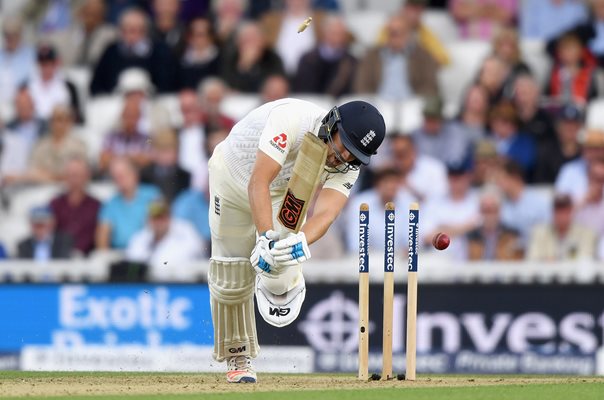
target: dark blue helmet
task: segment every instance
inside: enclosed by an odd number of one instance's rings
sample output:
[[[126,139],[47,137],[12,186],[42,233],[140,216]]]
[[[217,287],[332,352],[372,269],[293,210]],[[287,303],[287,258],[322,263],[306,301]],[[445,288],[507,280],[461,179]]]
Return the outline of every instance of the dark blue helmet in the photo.
[[[372,155],[376,154],[378,148],[384,140],[386,131],[384,119],[379,111],[372,105],[364,101],[351,101],[338,107],[334,107],[323,120],[324,127],[327,132],[320,133],[320,136],[325,136],[333,133],[333,128],[337,127],[341,140],[346,149],[363,165],[367,165]]]

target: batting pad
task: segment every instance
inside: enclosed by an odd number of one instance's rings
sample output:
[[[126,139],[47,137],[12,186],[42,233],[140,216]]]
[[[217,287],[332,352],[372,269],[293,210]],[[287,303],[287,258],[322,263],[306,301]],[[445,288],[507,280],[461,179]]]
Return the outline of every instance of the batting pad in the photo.
[[[228,357],[242,355],[256,357],[259,351],[257,338],[254,308],[254,285],[255,273],[248,258],[219,258],[211,258],[208,276],[214,332],[214,348],[213,357],[218,361],[222,361]]]

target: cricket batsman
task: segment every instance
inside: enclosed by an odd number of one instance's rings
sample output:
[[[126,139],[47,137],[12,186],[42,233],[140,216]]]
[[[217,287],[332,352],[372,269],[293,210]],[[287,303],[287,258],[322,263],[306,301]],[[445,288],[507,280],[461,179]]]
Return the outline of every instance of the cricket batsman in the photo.
[[[212,242],[210,265],[208,276],[214,332],[213,357],[218,361],[227,360],[227,381],[233,383],[255,383],[257,379],[251,360],[258,355],[259,350],[254,311],[254,292],[260,313],[267,323],[278,327],[287,325],[297,318],[305,296],[305,284],[301,264],[312,257],[308,246],[322,237],[344,207],[351,189],[358,177],[360,165],[367,165],[385,137],[385,124],[382,116],[374,106],[362,101],[353,101],[333,108],[328,112],[307,101],[287,98],[265,104],[252,111],[234,126],[227,138],[217,146],[209,162],[209,183],[211,200],[209,214]],[[320,190],[317,194],[312,216],[305,220],[298,232],[286,231],[277,216],[286,193],[294,165],[307,131],[319,138],[310,137],[324,148],[322,165],[317,166]]]

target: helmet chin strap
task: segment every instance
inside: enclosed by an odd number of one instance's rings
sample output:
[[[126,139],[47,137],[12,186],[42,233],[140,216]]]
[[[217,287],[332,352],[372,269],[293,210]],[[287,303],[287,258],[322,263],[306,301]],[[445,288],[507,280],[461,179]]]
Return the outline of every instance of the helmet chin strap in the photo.
[[[318,137],[328,143],[339,163],[337,166],[325,168],[330,172],[335,173],[345,173],[351,170],[355,171],[360,168],[360,164],[347,162],[339,151],[334,142],[333,138],[333,134],[337,129],[337,124],[340,120],[339,112],[337,107],[333,107],[323,120],[319,130]]]
[[[355,171],[359,169],[360,165],[351,164],[350,162],[347,162],[337,148],[333,140],[333,136],[330,132],[327,137],[327,140],[331,149],[333,150],[335,156],[339,163],[339,164],[333,167],[327,167],[331,170],[330,172],[346,173],[349,171]]]

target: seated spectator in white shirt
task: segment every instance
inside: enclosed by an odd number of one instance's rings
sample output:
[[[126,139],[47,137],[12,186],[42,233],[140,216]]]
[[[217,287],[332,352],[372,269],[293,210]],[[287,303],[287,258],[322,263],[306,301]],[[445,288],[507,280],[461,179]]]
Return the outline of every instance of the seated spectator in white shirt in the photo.
[[[449,193],[445,197],[432,200],[426,203],[422,214],[420,235],[427,249],[431,248],[430,244],[434,235],[440,232],[446,232],[451,237],[451,244],[447,251],[447,257],[459,260],[465,258],[467,250],[466,234],[478,227],[480,221],[479,196],[471,189],[472,175],[468,165],[450,166],[448,172]]]
[[[1,127],[2,122],[0,120],[0,187],[6,187],[19,181],[21,176],[23,176],[27,173],[30,154],[29,145],[25,139],[14,133],[9,132]]]
[[[100,157],[99,162],[99,171],[106,172],[112,160],[118,157],[126,157],[132,160],[138,168],[142,168],[150,163],[151,155],[151,148],[149,138],[138,130],[138,123],[141,111],[139,105],[134,102],[126,102],[123,108],[121,118],[121,125],[118,130],[106,137]]]
[[[395,134],[390,136],[389,141],[393,165],[401,174],[399,181],[399,187],[407,190],[420,201],[426,201],[444,196],[448,191],[447,173],[445,165],[437,159],[427,156],[418,153],[411,136],[400,134]]]
[[[263,24],[263,28],[267,33],[267,40],[282,60],[286,74],[290,77],[294,77],[297,71],[300,60],[304,54],[312,49],[316,43],[318,34],[321,33],[316,30],[321,26],[322,20],[321,16],[314,15],[312,8],[312,0],[285,0],[283,9],[265,14],[262,20]],[[303,21],[309,16],[314,17],[314,23],[308,26],[304,32],[304,35],[298,34],[298,28]]]
[[[573,222],[573,205],[571,197],[565,194],[555,196],[553,203],[553,214],[552,223],[536,226],[532,232],[530,237],[527,254],[526,255],[527,259],[535,261],[566,261],[582,259],[595,260],[597,239],[596,234],[590,229]]]
[[[27,157],[29,157],[34,146],[41,138],[47,128],[46,122],[36,116],[33,100],[28,90],[24,87],[17,92],[14,99],[15,112],[15,116],[13,120],[6,125],[10,133],[17,135],[27,143]]]
[[[423,126],[412,133],[417,150],[422,155],[426,155],[438,159],[446,165],[461,165],[468,162],[471,158],[471,154],[473,147],[473,141],[470,135],[466,132],[459,129],[452,128],[451,124],[445,120],[442,111],[443,106],[442,101],[439,97],[431,97],[426,99],[423,111],[424,118],[424,122]]]
[[[25,84],[35,70],[35,51],[33,47],[23,43],[23,26],[21,20],[13,16],[9,18],[3,18],[2,30],[4,44],[0,51],[0,103],[11,102],[19,87]]]
[[[581,157],[575,160],[565,163],[561,168],[555,183],[555,192],[562,193],[570,194],[574,203],[580,203],[584,198],[588,190],[588,168],[593,160],[604,158],[604,131],[593,129],[588,129],[580,139],[582,148]]]
[[[521,167],[516,163],[512,161],[506,161],[502,167],[497,178],[497,185],[502,192],[504,196],[501,209],[501,220],[505,225],[518,231],[523,243],[527,244],[530,233],[535,226],[539,224],[548,223],[551,219],[551,202],[548,197],[525,185]]]
[[[409,192],[399,187],[401,175],[395,168],[385,168],[376,172],[374,178],[375,187],[357,194],[352,197],[348,203],[344,217],[344,225],[347,251],[358,251],[358,218],[359,208],[362,203],[367,203],[370,211],[369,226],[369,249],[382,249],[384,244],[384,210],[386,203],[393,202],[396,208],[404,214],[409,207],[410,203],[416,200]],[[400,250],[404,249],[407,243],[407,226],[404,218],[398,218],[395,222],[395,240],[396,248]]]
[[[145,227],[132,236],[126,249],[126,257],[128,261],[144,263],[150,266],[154,271],[153,275],[161,274],[161,269],[167,269],[173,266],[179,266],[185,263],[193,261],[201,255],[201,240],[192,225],[187,222],[171,218],[170,206],[165,202],[160,200],[150,203],[148,210],[148,221]]]
[[[577,205],[577,209],[575,215],[575,222],[591,229],[604,239],[604,159],[596,159],[590,163],[588,171],[588,188],[585,196]]]
[[[190,90],[182,90],[179,95],[179,101],[180,109],[183,119],[183,124],[178,133],[179,147],[178,162],[180,167],[192,175],[192,185],[200,191],[204,191],[207,189],[208,173],[208,158],[206,150],[206,132],[203,125],[203,116],[200,102],[195,92]]]
[[[69,105],[73,109],[75,121],[79,123],[83,123],[83,116],[79,101],[77,90],[73,84],[65,77],[61,68],[60,60],[56,51],[51,45],[43,44],[37,48],[37,69],[28,82],[28,89],[33,99],[37,117],[47,120],[50,116],[54,107],[58,105]]]

